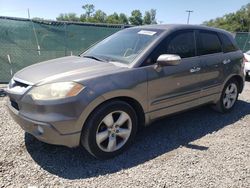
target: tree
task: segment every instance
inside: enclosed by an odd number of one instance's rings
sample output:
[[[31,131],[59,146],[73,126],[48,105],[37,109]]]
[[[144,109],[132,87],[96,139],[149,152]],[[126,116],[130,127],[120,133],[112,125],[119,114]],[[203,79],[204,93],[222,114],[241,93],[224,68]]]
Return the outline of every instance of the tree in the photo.
[[[76,17],[78,16],[74,13],[68,13],[68,18],[69,20],[67,21],[75,21],[75,22],[79,21],[79,17]]]
[[[156,19],[156,9],[151,9],[150,11],[146,11],[144,16],[143,23],[144,24],[148,24],[146,25],[153,24],[157,24]]]
[[[65,14],[60,14],[56,19],[59,21],[71,21],[78,22],[79,21],[79,17],[76,17],[78,16],[74,13],[67,13]]]
[[[86,4],[81,7],[85,10],[86,17],[89,18],[94,11],[95,13],[95,6],[92,4]]]
[[[233,32],[249,32],[250,26],[250,3],[245,6],[244,5],[241,9],[234,13],[230,13],[218,18],[207,21],[202,24],[212,27],[215,27],[220,28]]]
[[[151,24],[157,24],[156,17],[156,9],[152,9],[150,10],[151,18]]]
[[[122,12],[119,16],[119,23],[122,24],[129,24],[129,22],[127,16],[123,13]]]
[[[151,24],[151,15],[149,11],[146,11],[144,16],[143,23],[144,24],[148,25]]]
[[[108,16],[107,19],[107,23],[112,24],[119,24],[120,23],[119,16],[117,13],[113,13],[113,14]]]
[[[144,19],[140,10],[134,10],[131,12],[131,16],[128,18],[126,14],[122,13],[118,14],[116,12],[110,15],[107,15],[104,11],[100,10],[95,11],[95,6],[92,4],[86,4],[81,7],[85,10],[85,13],[81,14],[79,18],[75,13],[72,13],[60,14],[57,18],[58,21],[69,21],[80,22],[99,23],[120,24],[126,24],[124,25],[130,24],[134,25],[151,24],[156,24],[156,12],[155,8],[150,10],[145,12]]]
[[[86,14],[81,14],[80,17],[80,22],[86,22],[87,21]]]
[[[68,18],[66,14],[61,13],[56,19],[58,21],[67,21]]]
[[[107,18],[107,14],[104,12],[100,10],[97,10],[93,16],[93,19],[92,19],[94,23],[105,23]]]
[[[142,25],[143,23],[142,15],[140,11],[141,10],[133,10],[130,17],[129,18],[130,24],[135,25]]]

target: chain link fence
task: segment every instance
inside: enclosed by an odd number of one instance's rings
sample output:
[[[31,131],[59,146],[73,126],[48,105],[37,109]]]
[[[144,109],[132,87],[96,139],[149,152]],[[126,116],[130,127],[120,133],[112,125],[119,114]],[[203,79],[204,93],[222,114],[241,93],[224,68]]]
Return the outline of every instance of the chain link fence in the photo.
[[[237,43],[242,51],[245,52],[249,51],[250,49],[250,31],[249,33],[247,32],[239,32],[238,34],[237,32],[235,38]]]
[[[26,19],[4,17],[0,17],[0,83],[8,82],[14,73],[23,68],[32,64],[50,59],[71,55],[77,55],[85,50],[91,45],[128,26],[118,25],[92,24],[75,23],[67,22],[45,21],[38,21]]]

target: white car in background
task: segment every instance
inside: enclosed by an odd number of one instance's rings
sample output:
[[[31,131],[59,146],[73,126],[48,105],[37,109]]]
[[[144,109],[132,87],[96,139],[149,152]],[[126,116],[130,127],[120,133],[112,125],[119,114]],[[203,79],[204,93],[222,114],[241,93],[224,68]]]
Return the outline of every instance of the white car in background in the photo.
[[[250,50],[246,52],[245,51],[244,56],[245,68],[246,76],[250,77]]]

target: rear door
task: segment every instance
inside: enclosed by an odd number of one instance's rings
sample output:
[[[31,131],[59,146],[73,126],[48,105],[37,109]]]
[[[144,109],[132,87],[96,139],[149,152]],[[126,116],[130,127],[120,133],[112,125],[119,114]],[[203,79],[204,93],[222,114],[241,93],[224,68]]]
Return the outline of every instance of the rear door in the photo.
[[[199,30],[197,37],[198,43],[198,53],[200,56],[201,75],[200,82],[202,86],[201,99],[200,103],[205,103],[210,101],[208,100],[213,100],[214,95],[218,94],[220,91],[220,86],[224,79],[224,75],[223,64],[228,62],[224,62],[229,58],[227,55],[223,54],[222,45],[221,41],[217,32],[210,31],[204,30]]]
[[[240,73],[242,70],[242,57],[243,57],[242,53],[237,46],[237,45],[233,38],[229,34],[225,34],[221,33],[219,35],[223,45],[224,61],[223,59],[224,75],[225,79],[229,77],[232,74],[240,74]]]

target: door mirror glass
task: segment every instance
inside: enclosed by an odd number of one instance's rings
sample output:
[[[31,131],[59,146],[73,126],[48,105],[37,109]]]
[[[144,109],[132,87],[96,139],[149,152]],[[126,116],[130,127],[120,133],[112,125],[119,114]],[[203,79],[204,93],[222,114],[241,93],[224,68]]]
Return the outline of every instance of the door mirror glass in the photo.
[[[159,66],[175,66],[179,64],[180,64],[181,60],[181,57],[179,55],[169,54],[163,54],[159,56],[157,60],[158,67]]]

